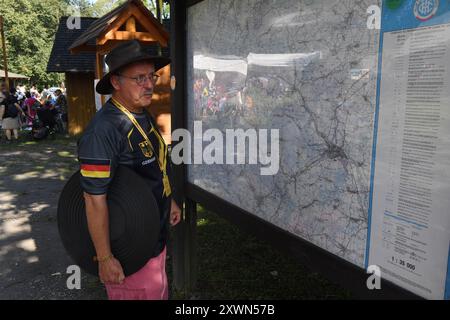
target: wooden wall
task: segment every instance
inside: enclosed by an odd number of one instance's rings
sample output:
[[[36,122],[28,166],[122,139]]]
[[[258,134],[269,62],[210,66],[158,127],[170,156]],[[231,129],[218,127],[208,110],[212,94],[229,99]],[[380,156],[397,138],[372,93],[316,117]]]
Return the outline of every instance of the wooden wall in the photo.
[[[166,143],[169,144],[171,143],[171,102],[170,98],[171,94],[170,81],[170,64],[159,71],[160,78],[156,84],[156,87],[152,98],[152,102],[148,109],[150,113],[154,116],[160,131]]]
[[[86,73],[82,72],[78,73],[68,72],[65,74],[66,78],[66,90],[68,105],[69,135],[76,135],[82,133],[93,117],[96,114],[94,88],[94,73]]]

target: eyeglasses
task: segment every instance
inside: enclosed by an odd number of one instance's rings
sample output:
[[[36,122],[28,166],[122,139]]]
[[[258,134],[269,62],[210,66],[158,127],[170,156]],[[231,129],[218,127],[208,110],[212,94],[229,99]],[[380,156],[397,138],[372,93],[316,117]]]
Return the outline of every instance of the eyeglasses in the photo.
[[[140,75],[136,77],[129,77],[122,74],[118,74],[119,76],[130,79],[135,80],[135,82],[138,84],[136,85],[142,86],[146,84],[148,79],[149,80],[154,84],[156,83],[160,76],[154,73],[151,73],[147,75]]]

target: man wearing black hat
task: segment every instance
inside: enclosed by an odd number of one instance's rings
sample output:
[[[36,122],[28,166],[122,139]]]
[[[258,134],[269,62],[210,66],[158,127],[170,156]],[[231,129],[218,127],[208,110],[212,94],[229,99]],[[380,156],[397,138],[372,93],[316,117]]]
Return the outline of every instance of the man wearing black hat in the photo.
[[[90,235],[95,248],[100,280],[105,284],[109,299],[167,299],[168,295],[165,268],[166,245],[168,230],[168,224],[175,225],[180,221],[181,210],[171,197],[172,192],[169,180],[170,170],[166,145],[153,119],[145,109],[151,103],[154,87],[158,79],[157,71],[171,62],[167,58],[151,56],[144,52],[138,41],[133,40],[125,43],[112,50],[107,56],[106,61],[110,71],[97,84],[96,91],[102,95],[112,94],[112,98],[106,102],[88,126],[78,145],[78,153],[81,170],[81,185],[84,192],[87,220]],[[150,187],[158,205],[160,219],[159,240],[148,263],[137,272],[125,278],[121,264],[112,254],[110,239],[107,197],[108,188],[111,184],[118,166],[125,166],[133,170],[146,181]]]

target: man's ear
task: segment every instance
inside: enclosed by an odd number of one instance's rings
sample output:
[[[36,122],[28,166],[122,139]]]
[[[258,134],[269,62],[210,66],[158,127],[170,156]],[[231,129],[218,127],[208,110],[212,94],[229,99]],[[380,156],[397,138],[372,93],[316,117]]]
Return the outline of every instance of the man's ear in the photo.
[[[120,77],[117,75],[111,75],[110,80],[111,83],[115,90],[120,90],[121,86],[121,84]]]

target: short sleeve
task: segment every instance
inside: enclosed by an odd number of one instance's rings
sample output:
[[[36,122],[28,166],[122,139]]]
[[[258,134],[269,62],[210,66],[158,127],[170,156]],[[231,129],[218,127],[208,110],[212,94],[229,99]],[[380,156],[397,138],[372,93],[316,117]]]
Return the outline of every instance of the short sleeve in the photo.
[[[120,154],[120,149],[121,141],[120,134],[111,126],[109,130],[103,129],[93,130],[82,136],[78,143],[78,157],[80,165],[81,181],[82,188],[86,193],[91,194],[98,195],[107,193],[110,184],[113,178],[117,167]]]

